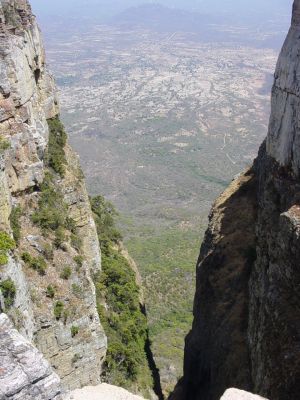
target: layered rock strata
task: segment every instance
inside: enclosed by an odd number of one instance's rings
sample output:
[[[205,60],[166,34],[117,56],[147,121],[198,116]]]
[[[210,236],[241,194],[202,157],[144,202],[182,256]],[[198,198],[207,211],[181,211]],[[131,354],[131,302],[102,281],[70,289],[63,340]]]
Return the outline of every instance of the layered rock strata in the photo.
[[[0,357],[1,361],[0,374],[0,400],[9,400],[63,400],[63,396],[59,378],[52,370],[49,364],[38,350],[33,346],[20,334],[13,327],[9,319],[5,314],[0,314]]]
[[[97,235],[84,182],[78,160],[67,144],[64,149],[65,172],[63,177],[53,173],[52,183],[55,191],[61,193],[66,215],[73,226],[60,239],[60,246],[54,243],[58,240],[52,231],[46,232],[33,222],[32,214],[39,210],[42,193],[42,184],[48,172],[46,165],[46,157],[49,144],[49,129],[48,122],[58,117],[59,109],[54,82],[46,67],[44,50],[40,32],[27,0],[0,0],[0,231],[12,234],[11,217],[14,210],[18,209],[20,213],[17,224],[21,234],[17,247],[9,256],[8,264],[0,267],[0,283],[11,279],[16,289],[13,305],[5,310],[23,335],[37,346],[61,378],[63,388],[70,389],[100,382],[101,368],[107,345],[105,335],[100,323],[96,307],[95,288],[92,280],[93,274],[101,269],[101,258]],[[38,273],[36,260],[40,262],[47,272]],[[32,269],[24,260],[28,259],[28,254],[35,262]],[[58,315],[57,306],[64,308]],[[69,276],[63,275],[67,269]]]
[[[184,375],[172,398],[191,400],[217,400],[227,387],[236,387],[256,393],[274,400],[293,400],[299,398],[300,388],[300,268],[300,93],[300,0],[294,0],[292,24],[278,61],[272,93],[272,107],[268,135],[252,168],[237,178],[215,203],[210,216],[210,221],[197,266],[197,286],[194,305],[194,318],[193,327],[186,340]]]

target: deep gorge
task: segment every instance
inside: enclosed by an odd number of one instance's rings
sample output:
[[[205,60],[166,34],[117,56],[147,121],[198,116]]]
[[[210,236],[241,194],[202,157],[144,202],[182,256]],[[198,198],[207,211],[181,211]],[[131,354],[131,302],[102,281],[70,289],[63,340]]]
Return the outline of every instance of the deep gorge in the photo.
[[[115,207],[101,195],[89,197],[79,159],[68,143],[67,133],[61,121],[56,85],[47,68],[42,39],[28,0],[0,0],[0,319],[0,400],[69,400],[75,389],[92,387],[106,388],[104,383],[125,388],[146,398],[164,400],[166,393],[149,334],[149,320],[138,269],[125,248]],[[213,204],[196,269],[196,287],[191,330],[185,340],[183,376],[170,396],[170,400],[219,400],[226,390],[233,387],[274,400],[296,400],[300,389],[299,314],[300,206],[300,113],[299,77],[300,31],[300,0],[294,0],[291,26],[277,63],[272,92],[271,113],[268,134],[252,166],[237,176]],[[164,316],[168,325],[178,321],[178,330],[184,331],[188,319],[179,320],[173,303],[170,315]],[[192,283],[189,274],[175,271],[173,278],[187,286]],[[231,392],[224,399],[253,399],[251,393]],[[167,245],[178,240],[171,228],[164,237]],[[160,283],[166,293],[177,285],[163,279]],[[176,295],[180,302],[186,293],[185,287]],[[168,268],[173,259],[167,259],[165,266],[168,274],[173,274]],[[180,260],[184,263],[185,253]]]

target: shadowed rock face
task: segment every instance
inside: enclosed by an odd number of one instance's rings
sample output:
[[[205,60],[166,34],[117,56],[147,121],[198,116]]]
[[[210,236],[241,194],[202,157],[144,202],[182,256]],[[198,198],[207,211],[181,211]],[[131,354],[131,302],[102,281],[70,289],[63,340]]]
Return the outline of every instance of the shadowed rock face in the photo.
[[[251,170],[238,177],[216,202],[212,209],[209,225],[201,251],[197,269],[197,285],[195,297],[193,327],[186,340],[184,371],[184,376],[171,398],[190,400],[218,400],[227,387],[234,387],[251,391],[274,400],[298,399],[300,390],[300,309],[299,305],[300,271],[300,115],[300,0],[295,0],[293,8],[292,25],[278,60],[272,92],[272,105],[268,135]]]
[[[299,25],[300,23],[300,5],[298,1],[295,1],[293,7],[292,24],[294,26]]]
[[[292,25],[282,49],[277,65],[275,73],[275,79],[272,91],[272,99],[271,106],[272,106],[267,143],[267,154],[275,160],[281,166],[291,169],[295,176],[299,176],[300,166],[300,128],[299,124],[300,112],[300,89],[299,91],[300,75],[299,55],[300,47],[300,2],[294,1]]]

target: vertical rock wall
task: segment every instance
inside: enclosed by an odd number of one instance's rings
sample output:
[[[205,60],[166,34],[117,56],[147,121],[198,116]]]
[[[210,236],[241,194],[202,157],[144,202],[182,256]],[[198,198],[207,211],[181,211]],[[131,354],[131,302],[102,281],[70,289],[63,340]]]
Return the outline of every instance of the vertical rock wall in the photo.
[[[226,389],[232,386],[257,393],[273,400],[293,400],[299,398],[300,388],[300,220],[300,137],[300,0],[294,0],[292,24],[278,61],[272,93],[272,107],[268,135],[251,170],[237,178],[214,205],[197,267],[197,286],[194,305],[194,320],[193,327],[186,340],[184,376],[171,398],[191,400],[217,400]]]
[[[61,378],[64,388],[71,389],[100,382],[101,367],[107,346],[106,337],[100,323],[96,307],[95,290],[92,279],[93,273],[101,270],[101,258],[97,235],[84,182],[77,157],[67,145],[65,149],[67,163],[64,179],[58,176],[54,179],[56,187],[62,194],[67,208],[66,212],[76,226],[76,235],[81,241],[80,256],[83,262],[80,271],[74,260],[80,251],[66,242],[63,249],[56,248],[53,244],[54,239],[53,234],[44,232],[37,226],[32,223],[32,212],[37,209],[40,196],[40,188],[46,174],[45,159],[49,135],[48,120],[57,116],[59,112],[55,84],[46,67],[44,50],[40,32],[27,0],[0,0],[0,230],[10,233],[11,229],[9,218],[14,207],[19,206],[23,212],[19,222],[21,229],[21,238],[16,250],[10,255],[8,264],[0,268],[0,281],[11,278],[16,286],[16,296],[13,307],[6,310],[20,332],[39,348]],[[46,247],[53,250],[52,259],[46,260],[47,267],[46,276],[41,276],[21,260],[22,253],[27,252],[33,257],[44,257]],[[64,303],[64,317],[59,319],[54,316],[54,308],[57,301]],[[61,278],[62,271],[67,265],[72,271],[70,278],[66,280]],[[56,290],[54,300],[47,295],[47,287],[50,283]],[[9,144],[1,149],[1,143]],[[74,334],[75,327],[78,333]]]

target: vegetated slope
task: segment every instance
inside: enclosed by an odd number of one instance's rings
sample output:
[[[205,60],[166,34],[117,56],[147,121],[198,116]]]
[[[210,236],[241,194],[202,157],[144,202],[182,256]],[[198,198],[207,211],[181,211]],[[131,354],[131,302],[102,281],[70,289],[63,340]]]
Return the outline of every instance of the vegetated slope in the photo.
[[[148,332],[147,320],[143,310],[144,305],[141,301],[141,289],[137,280],[136,272],[130,264],[130,260],[123,255],[121,244],[122,237],[115,225],[116,211],[112,204],[108,202],[101,196],[91,197],[91,205],[95,220],[102,253],[102,271],[94,276],[94,282],[96,287],[97,303],[98,312],[108,338],[108,348],[102,376],[105,382],[126,388],[137,393],[141,393],[148,397],[152,394],[154,383],[151,373],[147,356]]]
[[[272,107],[268,135],[252,168],[239,176],[214,204],[210,217],[210,223],[203,243],[197,268],[197,284],[194,306],[194,320],[192,330],[186,338],[184,376],[171,399],[217,400],[227,387],[233,386],[252,391],[274,400],[297,399],[300,388],[300,322],[299,299],[300,275],[299,267],[300,253],[300,219],[299,196],[300,156],[298,119],[300,107],[299,92],[299,64],[300,0],[294,0],[292,25],[278,60],[272,94]]]

